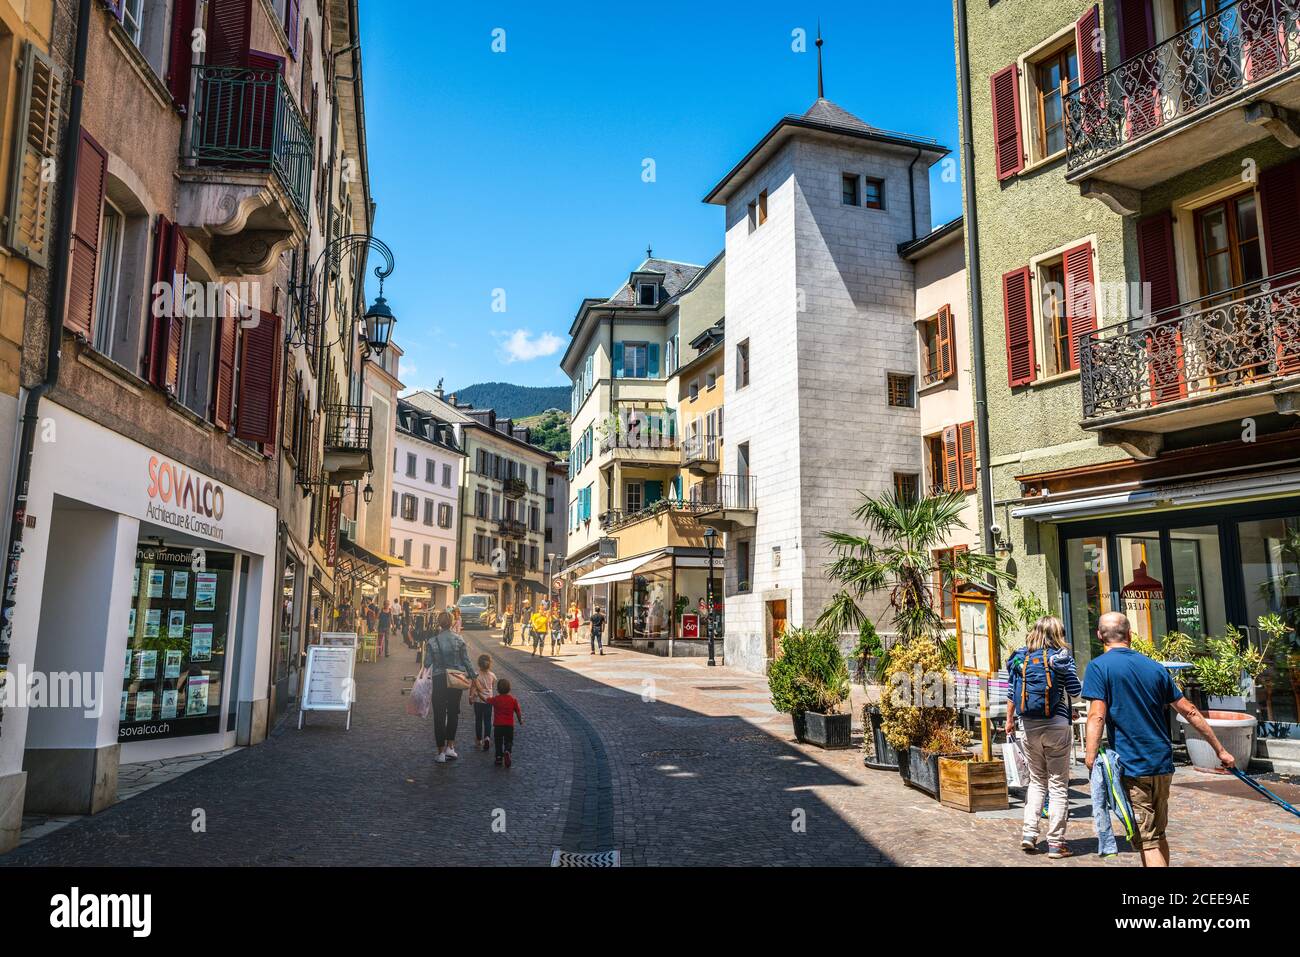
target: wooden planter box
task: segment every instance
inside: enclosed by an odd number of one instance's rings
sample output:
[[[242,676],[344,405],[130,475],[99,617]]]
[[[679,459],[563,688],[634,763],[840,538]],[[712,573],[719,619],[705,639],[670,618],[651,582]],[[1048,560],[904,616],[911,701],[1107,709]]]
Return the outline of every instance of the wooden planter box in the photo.
[[[996,760],[986,762],[970,759],[952,758],[944,756],[938,759],[939,794],[940,802],[946,806],[969,812],[988,810],[1002,810],[1009,807],[1004,762]]]

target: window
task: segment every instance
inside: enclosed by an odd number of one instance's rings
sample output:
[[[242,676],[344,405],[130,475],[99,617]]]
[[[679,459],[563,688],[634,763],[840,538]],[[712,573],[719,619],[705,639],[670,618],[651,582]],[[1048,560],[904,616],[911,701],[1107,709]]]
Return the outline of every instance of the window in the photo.
[[[1195,215],[1197,250],[1201,293],[1207,297],[1261,279],[1263,272],[1255,193],[1248,192],[1198,210]],[[1218,304],[1228,297],[1215,297],[1208,305]]]
[[[716,385],[717,375],[713,371],[706,374],[706,387],[711,390]]]
[[[451,528],[453,519],[453,510],[451,505],[446,503],[440,503],[438,506],[438,517],[437,524],[443,528]]]
[[[737,384],[737,390],[749,386],[750,376],[750,359],[749,340],[747,339],[737,344],[736,348]]]
[[[758,225],[762,225],[767,221],[768,209],[768,194],[766,190],[759,192],[758,203]]]
[[[214,366],[214,343],[218,318],[207,314],[208,310],[201,307],[185,317],[184,323],[178,399],[188,408],[197,415],[207,418],[211,406],[210,399]]]
[[[1065,270],[1063,258],[1039,266],[1039,276],[1041,296],[1040,302],[1047,375],[1058,375],[1073,368],[1069,337],[1069,324],[1065,301]]]
[[[736,593],[749,593],[752,589],[752,546],[750,541],[742,540],[737,543],[736,551],[737,557],[737,572]]]
[[[434,484],[436,480],[436,467],[434,461],[431,459],[426,459],[425,481],[429,484]]]
[[[442,485],[445,487],[451,487],[451,466],[445,463],[442,467]]]
[[[530,490],[535,493],[539,492],[539,473],[537,467],[532,467],[530,470]]]
[[[424,544],[422,548],[422,566],[425,570],[430,568],[431,554],[431,544]]]
[[[883,210],[885,200],[884,183],[882,179],[866,177],[863,182],[863,205],[870,209]]]
[[[627,513],[633,514],[640,511],[643,503],[643,486],[641,482],[628,482],[625,488],[625,509]]]
[[[447,563],[448,551],[446,546],[440,546],[439,551],[439,560],[438,571],[444,571],[447,569]]]
[[[1074,42],[1049,54],[1032,65],[1031,77],[1036,87],[1030,100],[1034,104],[1037,160],[1047,159],[1063,151],[1066,146],[1065,117],[1065,103],[1069,93],[1078,87],[1078,59]]]
[[[887,376],[888,398],[889,407],[906,408],[912,408],[914,404],[914,376],[890,372]]]
[[[396,517],[399,512],[399,506],[400,496],[398,492],[394,491],[392,494],[392,499],[391,516]]]
[[[901,501],[915,501],[919,496],[919,476],[914,473],[894,473],[893,478],[895,495]]]
[[[434,525],[435,502],[429,498],[424,500],[423,520],[424,524],[430,526]]]
[[[413,522],[418,520],[418,501],[415,495],[403,494],[401,501],[401,516],[403,520]]]
[[[842,176],[842,204],[856,207],[860,205],[859,182],[859,178],[856,174],[844,173]]]
[[[975,423],[972,421],[946,427],[941,433],[926,437],[925,441],[930,463],[930,480],[932,492],[966,492],[975,490],[977,486],[977,465]]]
[[[122,255],[122,248],[125,218],[112,203],[105,200],[101,228],[101,271],[97,295],[95,327],[95,349],[105,355],[111,354],[114,338]]]
[[[636,291],[637,295],[637,304],[640,306],[655,306],[657,303],[657,288],[655,284],[651,283],[638,283]]]
[[[939,347],[939,320],[937,315],[921,321],[918,325],[918,329],[921,342],[922,362],[922,374],[923,380],[927,385],[935,383],[941,380],[941,359]]]
[[[648,374],[647,369],[647,343],[624,343],[623,354],[623,376],[630,378],[646,378]]]
[[[925,437],[926,454],[929,465],[929,479],[930,491],[935,494],[940,493],[946,488],[946,480],[945,467],[946,461],[942,433]]]
[[[406,460],[406,469],[405,473],[407,477],[415,478],[417,475],[417,456],[413,453],[407,453]]]
[[[143,6],[144,0],[125,0],[121,4],[121,17],[123,26],[135,45],[140,46],[143,29]]]
[[[955,582],[951,576],[935,570],[934,593],[935,609],[945,621],[955,621],[954,586]],[[968,552],[968,547],[963,545],[948,549],[939,549],[932,552],[933,563],[937,566],[941,563],[951,564],[959,554]]]
[[[692,380],[688,387],[688,392],[690,400],[695,400],[698,396],[700,386],[698,380]]]

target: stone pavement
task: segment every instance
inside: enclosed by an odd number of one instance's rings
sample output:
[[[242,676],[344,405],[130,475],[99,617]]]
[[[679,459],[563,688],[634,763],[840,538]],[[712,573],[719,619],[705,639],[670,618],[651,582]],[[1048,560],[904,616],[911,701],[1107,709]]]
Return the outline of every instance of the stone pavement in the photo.
[[[859,750],[828,752],[794,743],[789,717],[771,709],[764,678],[726,667],[708,668],[702,659],[665,659],[619,649],[591,657],[585,647],[564,646],[559,657],[532,658],[526,649],[503,647],[494,633],[470,631],[470,651],[489,650],[498,660],[497,673],[512,679],[526,718],[516,737],[515,768],[496,769],[490,756],[471,752],[472,718],[467,702],[462,707],[459,762],[433,765],[430,723],[406,716],[400,691],[415,666],[410,652],[358,668],[358,700],[350,733],[337,716],[309,715],[306,731],[297,732],[292,714],[264,744],[203,765],[97,815],[75,821],[0,858],[0,864],[548,864],[554,851],[619,851],[624,866],[722,864],[1137,866],[1137,856],[1126,848],[1108,864],[1097,858],[1080,766],[1069,838],[1077,857],[1060,863],[1019,852],[1017,812],[965,815],[904,787],[897,774],[865,769]],[[1170,834],[1176,863],[1221,866],[1300,863],[1300,821],[1273,807],[1235,780],[1180,771],[1173,788]],[[190,828],[196,807],[206,814],[206,832]],[[1270,784],[1295,804],[1298,788]]]

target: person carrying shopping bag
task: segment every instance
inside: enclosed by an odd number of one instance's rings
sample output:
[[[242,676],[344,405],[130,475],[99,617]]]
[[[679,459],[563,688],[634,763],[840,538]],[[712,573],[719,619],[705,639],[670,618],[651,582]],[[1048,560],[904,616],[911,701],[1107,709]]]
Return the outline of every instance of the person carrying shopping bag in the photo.
[[[1069,697],[1081,694],[1082,688],[1067,644],[1063,623],[1052,615],[1039,619],[1030,630],[1025,647],[1012,654],[1007,667],[1011,679],[1008,688],[1006,728],[1008,736],[1015,734],[1015,718],[1019,715],[1022,728],[1021,740],[1028,760],[1030,778],[1025,800],[1021,847],[1027,853],[1037,852],[1039,824],[1045,799],[1048,805],[1047,856],[1053,860],[1071,856],[1065,837],[1068,814],[1068,790],[1072,744]]]
[[[436,750],[435,763],[442,763],[459,758],[454,747],[462,693],[470,687],[477,674],[469,659],[467,648],[463,638],[452,630],[452,617],[444,612],[439,615],[435,632],[425,643],[424,666],[429,669],[432,686],[432,705]]]

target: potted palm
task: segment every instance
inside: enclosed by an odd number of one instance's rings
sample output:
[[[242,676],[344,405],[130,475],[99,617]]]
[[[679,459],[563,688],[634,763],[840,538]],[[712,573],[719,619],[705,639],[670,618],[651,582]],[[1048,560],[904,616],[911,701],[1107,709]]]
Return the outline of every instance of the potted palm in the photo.
[[[957,711],[899,691],[915,682],[916,668],[943,681],[955,660],[954,643],[935,604],[932,588],[935,581],[1004,579],[993,556],[967,551],[943,552],[958,529],[967,527],[961,517],[965,497],[954,492],[915,498],[887,492],[879,497],[865,496],[853,516],[867,528],[867,535],[832,531],[823,532],[834,553],[826,572],[841,587],[816,620],[819,626],[835,632],[860,630],[869,619],[859,606],[868,596],[887,595],[889,620],[898,639],[887,649],[882,648],[879,670],[885,680],[877,715],[867,713],[873,729],[874,760],[866,759],[869,767],[888,767],[889,748],[896,751],[899,773],[909,780],[914,748],[927,775],[932,766],[937,783],[937,756],[966,734],[957,727]]]
[[[840,707],[850,696],[848,669],[835,635],[822,630],[796,628],[787,631],[782,638],[780,655],[767,668],[773,707],[791,715],[797,740],[827,748],[842,748],[851,745],[851,712],[840,712]]]

